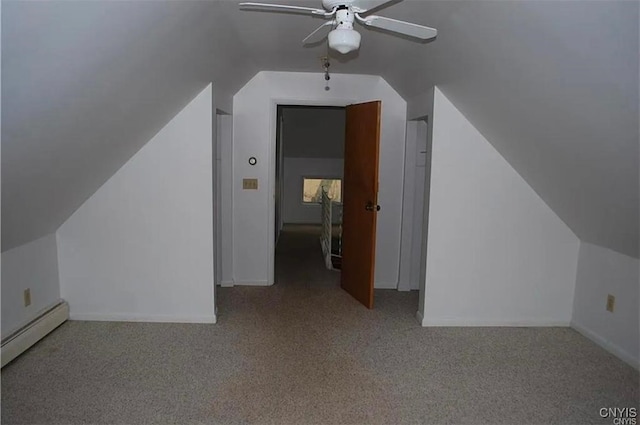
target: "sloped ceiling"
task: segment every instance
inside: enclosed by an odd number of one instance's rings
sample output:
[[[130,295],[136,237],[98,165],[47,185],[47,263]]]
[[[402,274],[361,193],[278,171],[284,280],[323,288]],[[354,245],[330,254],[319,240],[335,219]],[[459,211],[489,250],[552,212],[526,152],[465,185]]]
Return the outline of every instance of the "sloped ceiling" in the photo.
[[[215,80],[218,90],[229,91],[254,75],[257,69],[245,52],[217,2],[143,1],[81,1],[2,2],[2,251],[54,231],[88,198],[208,83]]]
[[[64,2],[4,2],[2,6],[2,246],[4,250],[53,231],[208,81],[231,95],[259,70],[321,71],[319,57],[327,53],[325,44],[303,48],[299,41],[323,21],[306,16],[237,11],[237,1],[181,2]],[[364,29],[360,52],[343,58],[333,55],[332,72],[382,75],[404,98],[412,98],[436,83],[581,239],[637,257],[639,228],[638,63],[638,2],[453,1],[435,2],[405,0],[377,12],[389,17],[414,21],[439,28],[438,40],[424,44]],[[319,6],[321,1],[293,1],[288,4]]]

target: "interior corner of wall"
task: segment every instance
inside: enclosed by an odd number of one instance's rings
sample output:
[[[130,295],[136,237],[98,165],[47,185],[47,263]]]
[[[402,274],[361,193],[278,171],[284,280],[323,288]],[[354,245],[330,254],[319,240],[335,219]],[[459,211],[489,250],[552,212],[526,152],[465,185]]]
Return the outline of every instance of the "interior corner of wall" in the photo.
[[[55,252],[56,264],[56,269],[58,281],[59,291],[60,292],[61,285],[60,264],[60,256],[59,241],[58,230],[57,230],[53,233],[54,241]]]
[[[427,116],[431,116],[433,114],[434,92],[434,86],[432,86],[425,91],[419,93],[406,100],[407,108],[407,120],[417,120],[422,119]]]
[[[234,94],[230,93],[221,86],[216,84],[215,81],[211,83],[212,90],[213,102],[216,113],[231,114],[233,109],[233,102]]]
[[[572,308],[571,317],[574,318],[574,308],[576,292],[578,289],[579,270],[580,262],[580,255],[583,250],[583,246],[584,242],[576,236],[577,241],[577,245],[575,263],[574,272],[573,287]]]

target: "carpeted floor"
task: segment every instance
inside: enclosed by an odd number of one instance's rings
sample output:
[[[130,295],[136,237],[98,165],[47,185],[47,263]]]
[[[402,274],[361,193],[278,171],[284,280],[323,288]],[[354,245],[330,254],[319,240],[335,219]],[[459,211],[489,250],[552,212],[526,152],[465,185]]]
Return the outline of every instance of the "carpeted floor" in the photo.
[[[416,324],[417,292],[376,291],[375,309],[370,312],[338,288],[339,273],[324,270],[318,241],[307,226],[290,227],[282,234],[277,255],[277,285],[265,288],[238,287],[218,290],[219,323],[215,325],[68,322],[2,370],[2,423],[61,424],[100,423],[105,424],[190,423],[269,424],[405,424],[543,424],[565,424],[614,423],[598,417],[600,407],[639,407],[639,373],[569,328],[421,328]]]

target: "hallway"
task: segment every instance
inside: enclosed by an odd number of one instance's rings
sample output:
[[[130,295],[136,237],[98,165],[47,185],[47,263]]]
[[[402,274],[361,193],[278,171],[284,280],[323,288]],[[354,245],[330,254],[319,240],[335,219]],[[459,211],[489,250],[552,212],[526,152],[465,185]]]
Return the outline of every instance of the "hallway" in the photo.
[[[276,249],[276,262],[275,266],[276,280],[275,285],[268,287],[250,287],[218,288],[219,321],[235,318],[237,312],[246,313],[243,308],[249,303],[266,316],[273,316],[286,322],[314,322],[320,320],[340,320],[335,323],[325,323],[332,327],[350,321],[358,322],[369,319],[382,320],[394,320],[419,328],[415,320],[415,313],[418,307],[418,291],[400,292],[393,290],[375,290],[375,307],[371,312],[340,288],[340,272],[325,269],[319,239],[320,226],[308,225],[284,225]]]
[[[325,287],[334,287],[340,283],[340,272],[326,269],[319,240],[321,229],[319,225],[305,225],[285,224],[281,232],[276,248],[276,284],[282,284],[290,286],[309,285],[319,285]]]

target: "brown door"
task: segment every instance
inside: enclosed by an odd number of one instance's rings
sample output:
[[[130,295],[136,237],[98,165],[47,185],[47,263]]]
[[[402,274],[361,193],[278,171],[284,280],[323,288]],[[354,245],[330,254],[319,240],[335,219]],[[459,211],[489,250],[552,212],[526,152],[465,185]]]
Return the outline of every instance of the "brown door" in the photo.
[[[368,308],[373,308],[374,292],[373,293],[376,231],[379,151],[381,101],[346,106],[346,135],[345,139],[343,217],[341,287]]]

